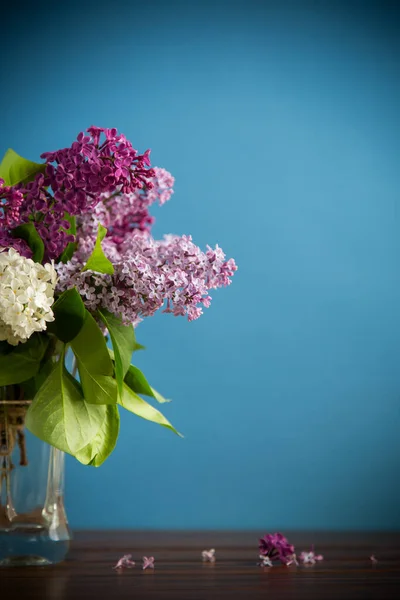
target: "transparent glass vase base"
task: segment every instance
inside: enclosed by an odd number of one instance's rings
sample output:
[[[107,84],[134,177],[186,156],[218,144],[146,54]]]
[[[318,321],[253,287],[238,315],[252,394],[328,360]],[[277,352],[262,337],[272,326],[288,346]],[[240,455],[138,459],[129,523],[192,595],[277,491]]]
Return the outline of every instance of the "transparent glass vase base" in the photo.
[[[69,540],[55,541],[49,538],[48,531],[43,528],[31,528],[25,529],[11,532],[0,531],[0,567],[37,566],[43,566],[55,564],[63,561],[68,553],[69,547]]]
[[[56,564],[64,560],[68,551],[71,537],[64,506],[64,453],[36,438],[24,426],[24,418],[30,402],[0,400],[0,567],[23,566],[40,566]]]

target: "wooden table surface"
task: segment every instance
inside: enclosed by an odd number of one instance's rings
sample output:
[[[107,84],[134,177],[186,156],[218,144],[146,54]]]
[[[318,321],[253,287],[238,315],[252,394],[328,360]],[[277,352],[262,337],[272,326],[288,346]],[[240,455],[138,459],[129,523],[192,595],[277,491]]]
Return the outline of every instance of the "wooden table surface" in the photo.
[[[163,600],[242,599],[315,599],[322,600],[334,598],[367,600],[371,599],[383,600],[400,597],[400,533],[313,533],[285,532],[299,553],[315,544],[315,551],[324,555],[324,560],[311,567],[295,567],[277,566],[261,568],[257,566],[259,532],[183,532],[94,531],[75,533],[68,559],[58,565],[47,567],[0,569],[0,598],[10,600],[36,599],[40,600],[145,599]],[[119,572],[112,569],[119,557],[130,552],[137,562],[135,568]],[[201,562],[201,551],[212,547],[216,548],[216,560],[214,564]],[[143,571],[140,562],[143,555],[155,555],[155,569]],[[379,562],[374,566],[369,558],[373,553]]]

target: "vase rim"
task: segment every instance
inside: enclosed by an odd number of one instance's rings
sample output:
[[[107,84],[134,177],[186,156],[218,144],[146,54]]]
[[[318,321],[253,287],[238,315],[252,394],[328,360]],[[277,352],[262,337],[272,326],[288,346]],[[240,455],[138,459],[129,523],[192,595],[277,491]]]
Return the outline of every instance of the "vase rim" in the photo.
[[[32,403],[32,400],[25,400],[27,399],[19,400],[12,400],[0,399],[0,405],[5,404],[9,405],[12,404],[20,405],[23,404],[27,404],[27,405]]]

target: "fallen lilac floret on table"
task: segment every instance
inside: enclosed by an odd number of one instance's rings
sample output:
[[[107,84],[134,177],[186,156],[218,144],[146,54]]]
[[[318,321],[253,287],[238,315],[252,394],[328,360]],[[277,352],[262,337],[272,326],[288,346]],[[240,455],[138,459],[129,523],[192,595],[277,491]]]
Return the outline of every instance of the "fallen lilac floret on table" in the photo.
[[[202,553],[202,558],[204,562],[215,562],[215,549],[213,548],[209,550],[203,550]]]
[[[379,562],[378,561],[374,555],[372,555],[369,557],[373,565],[375,565]]]
[[[299,556],[300,560],[303,564],[313,565],[318,561],[322,561],[324,556],[315,554],[314,550],[313,549],[309,552],[307,552],[303,551]]]
[[[144,556],[142,557],[143,563],[143,570],[148,569],[146,568],[154,569],[155,565],[154,564],[154,560],[155,560],[153,556],[149,557]]]
[[[257,563],[259,567],[267,567],[265,566],[271,567],[273,566],[272,562],[269,557],[261,554],[259,556],[261,562]]]
[[[131,560],[132,556],[133,555],[129,554],[121,557],[113,568],[114,569],[116,569],[131,568],[135,566],[135,562]]]
[[[295,553],[292,553],[294,554],[288,556],[286,559],[286,566],[290,566],[294,564],[294,565],[299,566],[299,561],[298,563],[297,557]]]

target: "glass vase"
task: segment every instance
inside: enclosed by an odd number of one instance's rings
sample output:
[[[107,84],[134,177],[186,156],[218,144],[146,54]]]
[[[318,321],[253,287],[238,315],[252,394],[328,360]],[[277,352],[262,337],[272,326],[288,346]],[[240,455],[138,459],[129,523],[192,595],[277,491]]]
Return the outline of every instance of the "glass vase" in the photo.
[[[68,552],[71,536],[66,516],[63,499],[64,479],[64,453],[45,443],[25,429],[24,422],[31,401],[15,398],[15,394],[9,394],[7,388],[0,388],[0,566],[40,566],[53,564],[62,561]]]

